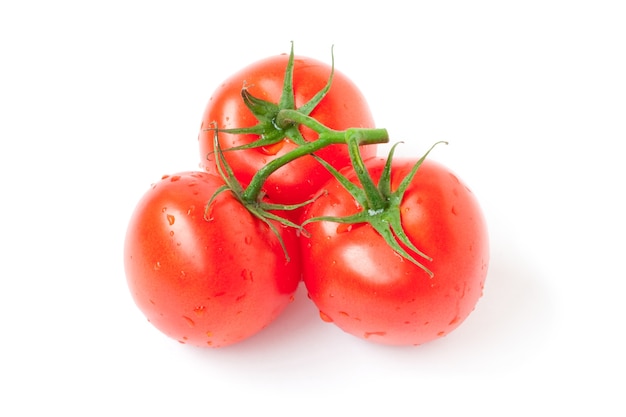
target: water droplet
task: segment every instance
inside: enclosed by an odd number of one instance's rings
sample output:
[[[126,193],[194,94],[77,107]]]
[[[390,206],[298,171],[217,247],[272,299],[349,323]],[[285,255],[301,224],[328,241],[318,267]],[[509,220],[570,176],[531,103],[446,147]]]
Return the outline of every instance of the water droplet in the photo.
[[[167,207],[162,207],[161,211],[164,213],[167,211]]]
[[[241,275],[244,280],[252,282],[254,281],[253,273],[250,271],[246,269],[244,269],[243,271],[242,269]]]
[[[251,244],[252,240],[252,237],[250,236],[245,236],[244,240],[245,244]]]
[[[195,205],[191,205],[188,209],[187,211],[187,215],[190,215],[195,209]]]
[[[154,270],[159,270],[161,267],[161,265],[159,261],[157,261],[154,265]]]
[[[337,226],[336,231],[337,234],[349,232],[352,230],[353,224],[352,224],[341,223]]]
[[[174,231],[170,231],[169,234],[169,235],[173,237],[175,233]]]
[[[180,180],[181,178],[181,176],[177,175],[175,175],[170,178],[170,181],[174,182]]]
[[[199,306],[195,308],[193,310],[196,315],[196,316],[200,317],[200,316],[204,315],[205,311],[206,311],[206,307],[204,306]]]
[[[190,326],[188,327],[193,327],[195,326],[195,322],[190,318],[186,316],[182,316],[183,320]]]
[[[236,297],[235,301],[238,302],[245,298],[246,296],[246,294],[243,294],[241,295],[237,297]]]
[[[175,217],[173,215],[169,214],[165,217],[167,217],[168,222],[170,226],[174,224],[175,222]]]
[[[261,147],[260,150],[267,155],[276,155],[283,147],[285,143],[286,142],[281,140],[281,141],[271,145]]]
[[[460,321],[460,317],[459,316],[455,316],[449,323],[449,325],[453,325],[459,322]]]
[[[456,216],[457,214],[455,206],[452,206],[451,211],[452,214]]]
[[[213,337],[213,335],[212,331],[207,331],[206,334],[206,336],[210,338],[211,337]]]
[[[333,319],[329,316],[323,312],[321,310],[319,313],[320,317],[324,322],[331,323],[333,322]]]

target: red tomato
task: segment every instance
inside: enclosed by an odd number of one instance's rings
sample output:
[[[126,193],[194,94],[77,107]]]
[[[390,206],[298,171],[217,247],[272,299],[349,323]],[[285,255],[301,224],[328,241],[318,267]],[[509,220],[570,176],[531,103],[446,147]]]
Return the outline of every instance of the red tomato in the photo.
[[[242,100],[241,91],[244,85],[252,96],[278,104],[283,90],[283,79],[289,56],[284,54],[258,61],[231,76],[216,90],[206,106],[199,135],[201,165],[207,172],[216,172],[213,144],[214,131],[207,131],[215,121],[220,129],[241,128],[255,126],[258,121]],[[340,130],[351,128],[374,128],[374,122],[367,102],[354,83],[335,69],[330,90],[309,116],[331,129]],[[306,201],[332,176],[312,156],[304,156],[281,168],[269,176],[263,190],[272,203],[295,204]],[[223,153],[228,163],[243,186],[247,185],[258,170],[270,161],[297,147],[291,140],[284,139],[272,146]],[[330,66],[307,57],[295,57],[293,72],[293,88],[296,108],[301,107],[325,87],[331,72]],[[332,145],[315,153],[338,169],[351,164],[346,145]],[[222,149],[248,144],[258,139],[257,135],[220,133],[219,140]],[[310,141],[317,139],[317,134],[309,128],[301,126],[300,130],[305,140]],[[375,156],[376,145],[365,145],[361,151],[364,157]]]
[[[204,172],[184,172],[173,176],[167,176],[151,187],[139,202],[130,220],[125,240],[124,259],[128,285],[136,304],[154,326],[167,335],[183,343],[200,346],[221,347],[241,341],[253,335],[271,323],[291,301],[301,276],[298,252],[298,241],[294,229],[276,225],[291,258],[288,263],[277,237],[264,222],[255,217],[228,192],[221,193],[211,205],[205,220],[205,206],[215,191],[224,184],[221,178]]]
[[[474,308],[482,293],[489,257],[487,228],[478,203],[471,191],[452,173],[440,164],[426,160],[418,170],[405,194],[400,207],[402,225],[411,242],[420,250],[432,258],[432,262],[423,259],[424,265],[435,274],[431,276],[416,265],[394,252],[378,233],[367,223],[348,225],[325,221],[309,223],[306,227],[311,236],[301,239],[303,278],[310,296],[319,309],[322,318],[335,324],[348,333],[375,342],[393,345],[419,345],[447,334],[463,322]],[[352,196],[334,179],[321,188],[318,199],[308,208],[304,218],[351,215],[361,210]],[[391,182],[392,190],[396,189],[414,165],[416,160],[393,160]],[[385,161],[379,157],[365,162],[374,180],[378,181]],[[353,173],[345,174],[352,182],[358,183]]]

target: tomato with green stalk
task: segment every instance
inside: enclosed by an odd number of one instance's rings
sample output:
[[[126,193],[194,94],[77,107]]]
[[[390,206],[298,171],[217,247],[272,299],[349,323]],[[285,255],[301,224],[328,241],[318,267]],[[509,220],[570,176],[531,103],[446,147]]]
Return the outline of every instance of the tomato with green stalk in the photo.
[[[244,186],[248,185],[257,172],[269,163],[304,144],[317,140],[319,132],[308,124],[299,123],[303,117],[332,130],[340,131],[350,128],[375,128],[374,121],[365,98],[356,85],[345,75],[334,69],[334,57],[332,66],[307,57],[294,56],[293,45],[290,53],[267,58],[249,65],[225,80],[213,94],[206,106],[198,139],[202,169],[213,173],[217,172],[215,151],[212,130],[216,125],[220,132],[219,142],[226,160],[238,181]],[[273,172],[263,185],[263,191],[271,201],[281,204],[297,204],[310,198],[331,176],[312,156],[304,156]],[[346,144],[334,144],[317,151],[316,155],[338,169],[351,164]],[[376,155],[376,144],[363,146],[362,153],[367,157]]]
[[[425,159],[428,153],[419,159],[393,159],[394,147],[387,158],[362,159],[355,143],[350,146],[353,169],[341,173],[324,163],[335,177],[322,187],[305,213],[303,225],[308,232],[301,239],[303,279],[311,299],[318,306],[322,319],[332,322],[347,333],[378,343],[392,345],[418,345],[444,336],[459,326],[471,313],[482,294],[489,261],[489,247],[486,223],[476,197],[456,175],[441,164]]]

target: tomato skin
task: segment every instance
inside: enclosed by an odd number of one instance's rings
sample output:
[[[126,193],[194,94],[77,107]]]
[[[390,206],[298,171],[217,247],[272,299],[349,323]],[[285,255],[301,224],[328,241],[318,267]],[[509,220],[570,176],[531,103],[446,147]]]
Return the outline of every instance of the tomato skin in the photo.
[[[258,61],[244,68],[230,77],[214,92],[205,109],[199,135],[200,167],[208,172],[216,173],[213,143],[214,131],[207,131],[214,121],[220,129],[251,127],[257,124],[257,120],[241,98],[241,90],[245,85],[252,96],[278,104],[282,93],[284,73],[289,57],[283,54]],[[355,84],[336,68],[330,89],[325,97],[309,115],[329,128],[337,130],[352,128],[374,128],[375,124],[366,100]],[[275,171],[265,183],[264,192],[272,202],[283,204],[297,204],[305,201],[332,177],[312,156],[304,156]],[[225,153],[226,159],[240,182],[246,186],[258,170],[270,161],[297,147],[290,140],[284,140],[267,148],[258,148]],[[310,58],[296,56],[294,60],[293,81],[295,104],[298,108],[307,102],[326,85],[331,71],[331,66]],[[315,153],[337,168],[348,166],[350,161],[346,145],[332,145]],[[248,144],[256,140],[259,136],[219,133],[219,141],[222,149]],[[318,135],[306,126],[299,129],[307,141],[315,140]],[[364,158],[376,155],[376,145],[362,146]]]
[[[205,206],[213,194],[224,183],[219,177],[202,172],[183,172],[162,179],[151,187],[138,203],[129,223],[125,240],[124,262],[128,286],[136,304],[154,326],[170,337],[186,344],[207,347],[222,347],[241,341],[255,334],[274,320],[292,300],[301,277],[297,237],[292,229],[277,226],[292,259],[288,262],[277,238],[265,224],[253,216],[228,191],[220,194],[209,209],[210,221],[204,219]]]
[[[432,278],[420,268],[394,252],[369,224],[345,225],[326,221],[309,223],[306,227],[312,236],[301,239],[303,278],[310,297],[317,306],[323,319],[332,322],[348,333],[378,343],[392,345],[418,345],[446,335],[464,321],[474,308],[482,293],[489,260],[489,248],[486,224],[476,198],[460,180],[444,166],[427,159],[418,170],[402,201],[401,212],[403,228],[415,246],[432,258],[432,262],[423,259],[423,264],[435,274]],[[308,209],[303,218],[321,216],[345,216],[359,211],[355,201],[334,179],[321,189],[319,197]],[[394,160],[392,168],[392,189],[396,188],[414,164],[416,160]],[[384,160],[376,158],[365,162],[373,178],[376,182],[382,171]],[[348,178],[357,183],[354,175],[347,174]]]

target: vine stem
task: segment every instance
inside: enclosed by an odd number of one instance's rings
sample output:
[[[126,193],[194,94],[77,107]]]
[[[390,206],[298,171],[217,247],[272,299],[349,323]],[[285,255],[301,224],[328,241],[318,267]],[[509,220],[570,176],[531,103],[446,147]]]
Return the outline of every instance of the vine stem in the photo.
[[[390,140],[387,130],[383,128],[355,128],[339,131],[328,128],[314,119],[295,110],[283,109],[278,113],[275,123],[282,128],[294,125],[304,125],[317,132],[319,136],[316,140],[305,143],[264,165],[253,177],[251,181],[240,197],[244,202],[253,203],[258,201],[263,186],[268,177],[278,169],[296,159],[313,153],[333,144],[352,144],[356,146],[370,144],[386,143]]]

